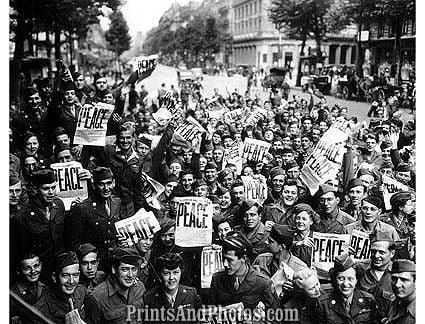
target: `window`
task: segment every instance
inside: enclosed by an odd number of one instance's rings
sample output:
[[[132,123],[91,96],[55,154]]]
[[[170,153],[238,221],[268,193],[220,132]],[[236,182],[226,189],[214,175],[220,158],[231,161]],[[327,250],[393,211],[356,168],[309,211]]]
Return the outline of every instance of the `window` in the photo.
[[[267,54],[263,54],[262,56],[263,58],[263,63],[267,63]]]
[[[342,47],[341,45],[340,58],[340,64],[346,64],[346,59],[348,46],[344,45]]]
[[[354,64],[356,63],[356,54],[357,48],[356,46],[352,46],[351,49],[351,62],[349,63]]]
[[[330,45],[329,48],[329,64],[335,64],[336,54],[337,45]]]

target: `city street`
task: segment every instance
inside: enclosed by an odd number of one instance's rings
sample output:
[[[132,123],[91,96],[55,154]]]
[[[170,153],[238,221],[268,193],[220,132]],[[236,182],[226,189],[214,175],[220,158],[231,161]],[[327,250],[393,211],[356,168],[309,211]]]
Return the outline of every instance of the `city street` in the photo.
[[[237,88],[242,95],[246,89],[248,79],[238,74],[231,77],[223,76],[212,76],[204,74],[202,83],[204,90],[204,96],[211,97],[214,91],[214,88],[218,88],[220,94],[225,95],[227,94],[226,88],[231,93]],[[159,89],[162,83],[165,83],[168,89],[172,84],[176,87],[178,83],[177,78],[177,69],[173,67],[161,65],[158,65],[156,69],[149,78],[142,83],[150,93]],[[367,119],[367,114],[369,107],[368,103],[363,102],[349,101],[336,98],[332,96],[326,96],[326,100],[331,108],[335,103],[348,107],[348,116],[357,116],[360,122]],[[303,98],[309,100],[309,93],[304,93],[299,89],[291,89],[290,96],[295,95],[299,95]],[[260,96],[263,101],[269,96],[269,92],[265,92],[259,87]],[[412,118],[413,115],[404,110],[403,115],[403,119],[408,120]],[[319,99],[316,96],[315,101]]]

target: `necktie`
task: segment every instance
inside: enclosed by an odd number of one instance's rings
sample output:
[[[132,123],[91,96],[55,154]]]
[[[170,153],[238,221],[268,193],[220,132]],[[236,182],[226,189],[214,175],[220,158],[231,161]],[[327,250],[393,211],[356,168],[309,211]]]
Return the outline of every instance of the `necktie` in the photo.
[[[110,209],[109,204],[107,199],[105,202],[105,208],[108,218],[110,215]]]
[[[349,300],[346,300],[344,304],[345,309],[348,314],[350,311],[350,304]]]
[[[238,290],[240,286],[240,282],[238,278],[236,277],[234,284],[235,291],[236,290]]]
[[[50,210],[49,207],[46,207],[46,214],[45,216],[49,221],[51,216],[50,214]]]

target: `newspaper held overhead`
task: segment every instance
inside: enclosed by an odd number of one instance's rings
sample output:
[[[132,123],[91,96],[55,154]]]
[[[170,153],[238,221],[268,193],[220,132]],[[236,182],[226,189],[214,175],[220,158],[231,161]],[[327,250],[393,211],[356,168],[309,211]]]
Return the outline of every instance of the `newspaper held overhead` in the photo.
[[[97,146],[105,146],[105,141],[108,121],[114,110],[114,105],[99,102],[94,105],[86,104],[80,109],[78,119],[74,140],[74,144]]]
[[[225,149],[222,166],[223,170],[225,168],[227,164],[234,164],[236,167],[236,172],[239,176],[240,175],[242,171],[243,161],[242,157],[239,155],[241,146],[239,142],[238,141],[234,141],[228,149]]]
[[[144,198],[150,207],[155,208],[153,209],[160,210],[161,206],[158,200],[158,198],[162,193],[165,189],[165,187],[160,183],[148,176],[146,173],[142,172],[140,175],[141,179],[141,183],[143,187],[141,189]]]
[[[313,195],[317,192],[319,185],[324,183],[328,180],[336,178],[337,175],[341,168],[344,155],[346,151],[345,145],[348,138],[347,133],[335,127],[332,127],[327,130],[314,149],[311,155],[307,159],[301,171],[300,178],[303,183],[309,188],[311,194]]]
[[[130,246],[136,244],[139,240],[148,238],[149,237],[160,230],[160,226],[158,220],[152,212],[148,212],[142,208],[133,216],[114,223],[118,235],[124,238],[126,243]]]
[[[370,257],[370,250],[371,244],[369,236],[369,234],[361,231],[359,230],[354,229],[351,234],[350,242],[350,246],[357,252],[353,255],[354,258],[358,260],[362,260],[369,259]]]
[[[213,205],[209,199],[201,197],[179,197],[181,198],[176,198],[177,206],[176,228],[175,237],[175,244],[182,247],[195,247],[212,245],[212,227]]]
[[[255,139],[249,138],[245,138],[244,142],[239,155],[243,158],[249,161],[259,162],[263,162],[263,161],[271,146],[271,144],[267,142]]]
[[[391,209],[390,198],[391,200],[392,195],[400,191],[409,191],[409,187],[408,186],[401,183],[400,182],[385,175],[382,175],[382,182],[384,186],[384,192],[383,192],[385,207],[386,211]]]
[[[214,245],[212,246],[204,247],[202,251],[201,258],[201,288],[210,288],[212,277],[215,273],[223,271],[224,269],[223,263],[222,248],[221,246]]]
[[[54,171],[57,183],[57,196],[63,201],[66,211],[70,210],[71,204],[77,197],[81,198],[83,200],[88,198],[87,180],[79,180],[79,171],[83,169],[82,165],[79,162],[73,161],[72,162],[60,163],[51,164],[51,167]]]
[[[196,119],[190,116],[176,127],[173,136],[177,136],[190,143],[201,134],[205,133],[206,131],[199,123]]]
[[[244,185],[244,190],[246,198],[247,199],[253,200],[257,202],[261,205],[262,205],[267,198],[267,195],[268,189],[265,177],[261,175],[258,175],[258,178],[254,178],[250,176],[242,176],[241,178]]]

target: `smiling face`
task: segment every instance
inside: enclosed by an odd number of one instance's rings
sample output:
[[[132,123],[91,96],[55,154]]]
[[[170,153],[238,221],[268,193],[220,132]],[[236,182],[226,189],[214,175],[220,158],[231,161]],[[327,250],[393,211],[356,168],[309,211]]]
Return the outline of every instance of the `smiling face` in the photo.
[[[95,187],[97,192],[102,198],[107,199],[112,195],[113,190],[115,186],[115,182],[113,178],[108,178],[110,179],[106,179],[98,181],[95,183]]]
[[[336,285],[338,290],[342,295],[345,298],[349,298],[354,292],[355,287],[357,283],[356,273],[355,269],[351,267],[351,268],[337,274],[336,279]]]
[[[336,197],[334,192],[328,192],[320,197],[319,201],[321,206],[326,214],[330,214],[334,212],[338,207],[339,199],[340,198]]]
[[[112,272],[115,276],[118,282],[119,286],[125,289],[130,288],[134,284],[137,277],[138,267],[135,265],[128,264],[120,262],[119,266],[117,267],[112,267]]]
[[[79,268],[79,264],[77,263],[78,264],[73,264],[65,267],[61,270],[57,277],[56,282],[58,286],[60,291],[66,295],[72,295],[77,287],[79,280],[80,273]]]
[[[303,211],[301,212],[295,216],[295,226],[297,230],[301,232],[306,231],[310,229],[311,225],[313,225],[313,221],[310,215],[307,211]]]
[[[257,226],[260,222],[260,218],[259,211],[257,206],[254,206],[252,207],[244,213],[244,218],[243,218],[245,226],[249,229],[253,229],[257,227]]]
[[[34,155],[37,153],[39,146],[39,142],[36,136],[31,136],[33,137],[28,138],[25,143],[25,153],[28,155]]]
[[[80,269],[83,276],[90,280],[95,278],[97,271],[99,263],[96,252],[90,252],[81,259],[80,265]]]
[[[20,264],[20,270],[19,274],[22,276],[23,280],[29,283],[34,283],[38,281],[39,280],[42,267],[42,265],[39,259],[39,257],[35,256],[34,258],[22,260]]]
[[[53,200],[56,195],[56,182],[49,184],[41,184],[38,188],[38,192],[40,196],[44,202],[49,204],[53,202]]]
[[[378,220],[381,213],[381,209],[374,205],[364,200],[362,202],[361,208],[362,220],[366,223],[373,223],[377,221]]]
[[[132,145],[133,135],[132,137],[132,132],[128,130],[122,131],[121,131],[118,137],[118,147],[124,151],[126,151],[130,149]]]
[[[371,244],[371,265],[374,269],[381,270],[385,270],[390,263],[395,254],[395,250],[390,250],[390,246],[391,242],[385,241],[376,241]]]
[[[348,191],[348,195],[352,204],[355,206],[357,206],[361,204],[361,200],[364,198],[365,194],[365,190],[363,186],[357,186],[352,188]]]
[[[163,268],[160,273],[160,275],[163,286],[167,292],[171,292],[176,290],[178,287],[181,277],[181,271],[180,267],[175,268],[177,269],[171,269]]]
[[[284,203],[287,206],[291,206],[295,204],[297,200],[298,196],[298,190],[297,186],[289,185],[285,185],[283,188],[282,195]]]

